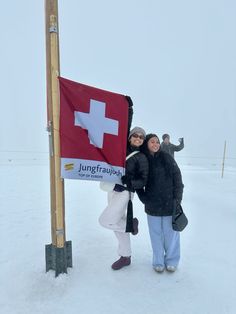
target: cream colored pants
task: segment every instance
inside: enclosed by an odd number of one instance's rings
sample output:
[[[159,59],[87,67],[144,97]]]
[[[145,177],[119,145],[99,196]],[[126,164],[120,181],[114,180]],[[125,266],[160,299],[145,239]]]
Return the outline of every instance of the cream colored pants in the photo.
[[[108,193],[108,205],[104,210],[99,218],[99,223],[105,228],[113,230],[118,240],[118,255],[123,256],[131,256],[131,252],[130,233],[125,233],[126,227],[126,219],[127,207],[129,199],[129,192],[125,191],[121,192],[112,191]],[[133,199],[135,193],[131,193],[131,198]]]

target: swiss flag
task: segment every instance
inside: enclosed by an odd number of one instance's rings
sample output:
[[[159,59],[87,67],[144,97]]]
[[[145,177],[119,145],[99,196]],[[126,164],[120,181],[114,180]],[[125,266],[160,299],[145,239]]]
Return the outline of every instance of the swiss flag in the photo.
[[[125,170],[126,147],[127,141],[128,107],[128,103],[124,95],[119,94],[103,90],[72,81],[59,76],[60,96],[60,138],[61,160],[61,173],[63,178],[68,178],[103,181],[120,182],[120,177],[124,174]]]

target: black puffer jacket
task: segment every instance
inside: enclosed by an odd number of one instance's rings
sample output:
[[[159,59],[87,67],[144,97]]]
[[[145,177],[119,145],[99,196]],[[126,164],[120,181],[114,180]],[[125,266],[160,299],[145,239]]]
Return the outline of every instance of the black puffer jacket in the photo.
[[[131,188],[129,190],[133,192],[137,189],[142,189],[146,184],[148,179],[149,165],[147,157],[141,152],[139,150],[139,148],[129,146],[129,148],[127,154],[128,155],[134,151],[139,151],[139,152],[134,155],[127,160],[126,163],[126,174],[125,174],[128,178],[131,184]]]
[[[149,163],[149,172],[148,181],[145,190],[137,190],[137,193],[140,199],[145,205],[145,212],[150,215],[155,216],[168,216],[172,215],[173,211],[173,204],[174,200],[181,202],[182,198],[184,184],[183,186],[182,179],[180,170],[177,164],[171,156],[165,152],[159,150],[154,156],[147,154],[148,159]]]

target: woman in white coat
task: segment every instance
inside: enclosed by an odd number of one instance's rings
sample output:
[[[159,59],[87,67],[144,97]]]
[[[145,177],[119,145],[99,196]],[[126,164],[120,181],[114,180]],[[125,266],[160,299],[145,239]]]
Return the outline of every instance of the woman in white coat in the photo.
[[[100,224],[104,227],[114,231],[118,241],[118,255],[121,257],[111,265],[113,270],[118,270],[131,264],[131,252],[130,233],[126,232],[127,218],[127,208],[130,198],[133,199],[134,193],[136,189],[142,189],[146,184],[148,176],[148,161],[145,155],[140,152],[140,147],[143,143],[145,138],[145,131],[139,127],[135,127],[130,131],[128,139],[128,145],[126,161],[126,174],[121,179],[122,181],[122,185],[116,184],[113,191],[108,192],[108,204],[99,219]],[[134,235],[138,233],[138,219],[134,217],[132,221],[133,223],[132,234]]]

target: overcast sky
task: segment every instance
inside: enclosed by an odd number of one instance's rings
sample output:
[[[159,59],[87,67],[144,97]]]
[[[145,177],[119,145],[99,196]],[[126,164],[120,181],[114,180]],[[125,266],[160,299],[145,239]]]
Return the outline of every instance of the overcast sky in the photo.
[[[131,96],[135,105],[133,125],[143,126],[147,132],[154,132],[158,134],[169,133],[172,141],[176,144],[179,137],[185,137],[185,149],[179,153],[185,156],[195,156],[222,157],[225,139],[228,145],[227,155],[236,158],[236,0],[165,0],[125,0],[115,1],[111,0],[89,1],[72,0],[66,1],[60,0],[59,5],[60,48],[61,76],[89,85]],[[48,148],[48,140],[46,130],[46,76],[44,8],[44,0],[1,1],[0,22],[1,54],[0,62],[1,78],[0,151],[39,151],[46,152]]]

